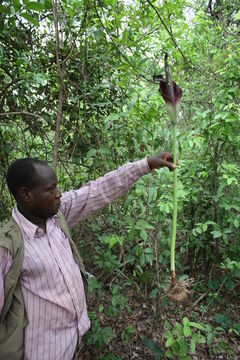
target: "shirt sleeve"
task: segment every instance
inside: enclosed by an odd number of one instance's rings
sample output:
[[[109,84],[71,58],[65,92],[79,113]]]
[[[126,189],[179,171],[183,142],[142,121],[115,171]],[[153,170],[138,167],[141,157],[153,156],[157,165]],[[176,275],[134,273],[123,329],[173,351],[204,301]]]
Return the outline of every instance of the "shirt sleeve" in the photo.
[[[151,171],[146,158],[145,159],[131,163],[126,164],[115,170],[110,172],[94,181],[91,181],[78,190],[71,190],[68,192],[63,193],[61,200],[61,209],[69,226],[72,227],[77,223],[93,213],[111,203],[124,193],[142,176],[149,173]]]
[[[4,284],[5,278],[12,264],[12,257],[8,250],[6,248],[2,247],[0,247],[0,317],[1,315],[4,303]]]

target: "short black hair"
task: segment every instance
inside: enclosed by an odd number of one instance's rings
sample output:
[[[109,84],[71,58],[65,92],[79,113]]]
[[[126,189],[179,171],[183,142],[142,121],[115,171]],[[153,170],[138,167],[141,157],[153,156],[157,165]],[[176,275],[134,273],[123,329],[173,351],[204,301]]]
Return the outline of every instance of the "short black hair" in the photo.
[[[38,159],[32,158],[23,158],[15,161],[9,166],[7,173],[7,183],[9,190],[16,200],[17,198],[19,189],[23,186],[28,186],[29,188],[33,188],[35,184],[36,176],[36,171],[34,165],[41,165],[48,166],[48,164],[44,161]]]

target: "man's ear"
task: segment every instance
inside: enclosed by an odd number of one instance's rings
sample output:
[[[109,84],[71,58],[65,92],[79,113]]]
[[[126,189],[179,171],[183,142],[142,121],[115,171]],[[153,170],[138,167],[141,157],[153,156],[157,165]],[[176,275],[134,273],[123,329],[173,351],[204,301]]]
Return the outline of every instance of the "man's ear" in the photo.
[[[28,203],[32,200],[32,194],[30,189],[26,186],[22,186],[22,188],[21,186],[18,192],[18,197],[19,201],[23,202]]]

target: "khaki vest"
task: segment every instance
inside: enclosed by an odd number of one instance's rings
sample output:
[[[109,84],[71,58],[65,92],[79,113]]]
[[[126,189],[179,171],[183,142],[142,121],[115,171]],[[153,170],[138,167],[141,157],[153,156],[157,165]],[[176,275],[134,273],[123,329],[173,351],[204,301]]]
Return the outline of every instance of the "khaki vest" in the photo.
[[[0,247],[4,247],[11,253],[13,261],[12,265],[5,279],[4,286],[4,303],[1,316],[0,317],[0,360],[22,360],[24,357],[24,329],[28,322],[23,299],[20,283],[20,278],[22,265],[24,254],[24,240],[20,229],[11,216],[9,221],[0,231]],[[70,231],[62,213],[58,212],[59,225],[69,240],[72,250],[74,258],[78,264],[82,273],[85,290],[87,293],[87,284],[83,262],[80,256],[76,246],[71,237]]]

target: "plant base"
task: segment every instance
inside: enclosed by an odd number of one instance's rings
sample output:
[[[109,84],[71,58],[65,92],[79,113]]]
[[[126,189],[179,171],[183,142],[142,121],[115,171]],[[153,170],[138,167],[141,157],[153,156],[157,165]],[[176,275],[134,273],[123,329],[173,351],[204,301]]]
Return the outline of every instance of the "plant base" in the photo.
[[[188,293],[189,293],[186,287],[184,282],[180,281],[176,281],[176,284],[174,285],[171,283],[166,295],[168,299],[169,300],[177,304],[186,304],[188,301]]]
[[[176,276],[175,272],[172,271],[171,280],[169,288],[166,295],[167,299],[177,304],[181,304],[186,305],[188,302],[188,298],[189,290],[187,289],[192,282],[192,280],[185,282],[178,280],[176,280]]]

